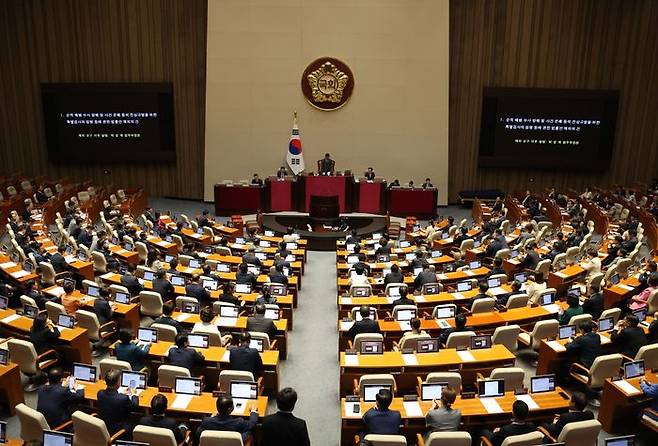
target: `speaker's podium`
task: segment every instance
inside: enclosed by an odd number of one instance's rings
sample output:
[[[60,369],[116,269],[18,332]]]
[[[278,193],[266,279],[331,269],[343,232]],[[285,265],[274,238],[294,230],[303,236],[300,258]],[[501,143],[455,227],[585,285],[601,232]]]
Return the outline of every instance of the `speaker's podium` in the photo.
[[[323,196],[311,195],[310,200],[309,217],[314,220],[329,221],[334,221],[339,219],[339,198],[337,195],[331,196]]]

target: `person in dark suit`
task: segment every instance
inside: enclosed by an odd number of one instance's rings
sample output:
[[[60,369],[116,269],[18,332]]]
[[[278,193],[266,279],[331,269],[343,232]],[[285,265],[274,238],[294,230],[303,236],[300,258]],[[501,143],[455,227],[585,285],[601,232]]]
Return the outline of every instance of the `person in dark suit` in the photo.
[[[217,398],[216,403],[217,412],[214,416],[204,417],[195,434],[195,444],[199,444],[201,435],[205,431],[226,431],[237,432],[241,434],[245,445],[258,421],[258,413],[254,406],[251,409],[248,421],[241,417],[236,417],[230,416],[234,409],[234,404],[231,396],[226,395]]]
[[[453,242],[455,246],[455,247],[459,248],[462,242],[470,238],[468,234],[468,227],[464,226],[462,226],[459,231],[459,234],[453,238]]]
[[[365,412],[363,416],[363,421],[366,426],[366,430],[365,435],[370,434],[397,435],[400,430],[401,416],[399,411],[388,410],[393,398],[392,393],[389,389],[380,389],[376,396],[376,406]]]
[[[535,431],[536,427],[533,423],[526,421],[529,411],[528,405],[524,401],[518,400],[512,404],[513,420],[510,424],[497,428],[492,432],[487,431],[483,432],[483,436],[488,437],[493,446],[501,446],[505,439],[511,436],[522,435]]]
[[[286,168],[283,166],[281,166],[279,170],[277,172],[277,178],[280,179],[284,179],[286,176]]]
[[[572,353],[577,355],[576,363],[577,362],[589,369],[591,366],[595,358],[601,354],[601,343],[599,334],[593,332],[593,324],[590,322],[584,322],[579,327],[582,335],[577,337],[571,342],[570,342],[565,345],[567,352]]]
[[[294,389],[287,387],[279,392],[276,397],[278,412],[274,414],[264,417],[262,424],[262,432],[263,446],[310,446],[310,441],[305,420],[296,417],[292,414],[297,400],[297,394]]]
[[[389,242],[387,238],[386,237],[382,237],[379,241],[379,245],[380,245],[375,251],[375,257],[382,255],[390,255],[391,251],[391,247],[389,246]]]
[[[152,282],[152,291],[159,293],[163,301],[165,301],[173,299],[175,292],[173,285],[166,278],[166,274],[164,269],[160,269],[155,273],[155,278]]]
[[[198,221],[198,227],[202,228],[205,227],[212,227],[211,223],[209,219],[209,211],[206,209],[202,211],[202,215],[200,217]]]
[[[240,343],[238,347],[230,349],[229,360],[231,370],[250,371],[256,378],[261,374],[263,367],[262,360],[260,354],[257,350],[250,347],[251,336],[249,332],[242,332],[240,336]]]
[[[34,320],[31,328],[29,337],[38,355],[41,354],[52,348],[54,344],[60,337],[60,332],[56,326],[47,318],[46,314],[39,314]]]
[[[278,283],[288,285],[289,280],[287,276],[283,272],[283,264],[278,264],[271,267],[269,275],[269,281],[273,283]]]
[[[351,233],[350,234],[346,239],[346,243],[349,244],[358,244],[361,242],[361,238],[358,234],[356,229],[352,229]]]
[[[391,272],[385,275],[384,282],[384,287],[390,283],[404,283],[404,276],[401,271],[398,265],[395,264],[391,266]]]
[[[150,343],[140,346],[132,342],[133,339],[131,331],[127,329],[122,329],[119,333],[119,340],[120,342],[115,345],[115,351],[117,359],[130,363],[132,370],[137,371],[141,370],[144,366],[144,362],[148,355],[150,347]]]
[[[242,305],[242,301],[234,295],[235,286],[233,282],[226,282],[223,286],[222,293],[219,297],[219,301],[229,303],[239,307]]]
[[[53,254],[50,258],[50,262],[53,268],[57,274],[64,272],[68,270],[68,264],[63,256],[66,252],[66,245],[60,245],[57,250],[57,252]]]
[[[408,295],[408,290],[406,286],[402,286],[398,288],[400,297],[394,301],[393,302],[392,304],[393,308],[398,305],[415,305],[415,301],[412,300],[407,297]]]
[[[34,281],[30,280],[25,285],[26,288],[23,294],[28,297],[32,298],[37,304],[39,310],[44,310],[46,302],[53,301],[57,301],[57,298],[48,298],[42,293],[35,289],[35,285]]]
[[[203,355],[194,349],[189,347],[188,336],[184,333],[176,335],[175,342],[175,347],[170,348],[168,355],[168,362],[172,365],[183,367],[191,371],[197,366],[200,366],[204,363],[205,359]]]
[[[502,274],[506,274],[502,266],[503,262],[504,261],[500,258],[494,258],[493,263],[493,267],[487,275],[486,278],[488,278],[494,275]]]
[[[89,248],[91,245],[93,241],[93,227],[91,226],[86,226],[80,233],[77,238],[76,241],[79,246],[81,244]]]
[[[134,393],[134,389],[127,389],[125,394],[119,394],[121,372],[115,369],[111,369],[106,373],[104,378],[106,385],[106,389],[99,390],[97,394],[97,402],[96,406],[98,410],[99,416],[105,423],[108,431],[112,436],[121,429],[125,429],[129,434],[132,430],[132,425],[129,420],[131,411],[139,407],[139,403],[138,396]]]
[[[270,285],[269,283],[265,283],[262,287],[261,294],[256,298],[255,303],[258,304],[277,304],[277,298],[271,294]]]
[[[333,174],[333,171],[335,163],[334,162],[331,158],[329,153],[326,153],[324,158],[320,161],[320,174],[323,175],[329,175]]]
[[[367,258],[366,254],[362,252],[358,252],[357,254],[358,262],[356,262],[352,267],[353,270],[362,269],[367,277],[371,275],[371,270],[370,266],[367,262]]]
[[[93,311],[96,315],[101,326],[111,320],[113,315],[113,311],[110,305],[109,300],[110,296],[107,288],[100,288],[99,295],[94,301],[93,306]]]
[[[135,275],[136,267],[133,263],[128,263],[127,270],[125,274],[121,276],[120,282],[122,286],[126,287],[131,295],[131,296],[135,296],[145,289],[144,288]]]
[[[556,236],[557,240],[554,242],[554,246],[558,253],[565,253],[568,247],[563,233],[562,232],[558,232]]]
[[[510,297],[516,294],[520,294],[522,285],[518,280],[514,280],[510,285],[511,287],[511,292],[502,294],[495,296],[496,300],[496,305],[499,307],[505,307]]]
[[[422,184],[422,188],[424,189],[428,188],[432,188],[434,187],[432,183],[430,178],[426,178],[424,183]]]
[[[486,249],[485,254],[488,257],[495,257],[496,253],[500,250],[506,248],[506,243],[503,242],[504,238],[501,240],[502,235],[502,231],[499,229],[495,229],[493,239],[489,244]]]
[[[259,186],[259,187],[263,186],[263,181],[259,176],[257,173],[254,173],[251,181],[251,185],[254,186]]]
[[[429,283],[436,283],[437,281],[436,273],[434,265],[427,265],[423,270],[423,271],[418,274],[414,281],[414,287],[416,290],[420,290],[424,284]]]
[[[243,263],[254,265],[260,267],[262,264],[260,260],[255,254],[255,246],[251,244],[248,248],[247,252],[242,256],[242,259]]]
[[[67,378],[66,382],[62,383],[63,373],[61,367],[53,367],[48,373],[48,384],[39,388],[37,393],[38,397],[37,410],[43,414],[52,429],[70,420],[69,405],[76,403],[80,403],[84,401],[84,390],[75,384],[73,392],[69,388],[69,380],[75,378],[71,377]]]
[[[629,314],[624,319],[619,321],[615,330],[612,331],[611,336],[611,341],[621,354],[631,358],[634,358],[641,347],[647,344],[647,338],[643,330],[639,326],[639,318],[633,314]]]
[[[360,321],[356,321],[348,331],[348,336],[353,340],[358,334],[367,333],[380,333],[379,323],[376,320],[370,319],[370,308],[364,305],[360,307],[359,312],[362,318]]]
[[[270,319],[265,318],[265,314],[266,308],[264,304],[257,304],[254,308],[255,312],[253,316],[248,317],[246,329],[251,332],[261,332],[265,333],[269,335],[271,342],[276,335],[277,330],[274,322]]]
[[[198,274],[194,274],[190,282],[185,286],[186,294],[187,296],[196,298],[201,306],[203,307],[212,305],[210,293],[203,287],[200,280],[200,276]]]
[[[166,411],[168,404],[168,400],[165,395],[158,393],[151,400],[151,415],[144,416],[139,419],[137,425],[167,429],[173,433],[177,444],[179,444],[185,439],[185,434],[186,426],[182,425],[178,425],[175,419],[166,416]]]
[[[529,269],[533,270],[536,269],[537,265],[541,260],[540,256],[535,250],[537,246],[535,242],[530,242],[526,248],[526,253],[522,260],[519,262],[518,267],[520,269]]]
[[[442,331],[438,338],[439,342],[443,345],[445,345],[447,341],[450,334],[456,332],[468,331],[471,329],[467,325],[467,318],[465,314],[460,313],[455,316],[455,327],[446,329]]]
[[[178,334],[183,333],[186,331],[180,322],[171,317],[173,310],[173,305],[170,303],[165,303],[163,306],[163,315],[155,319],[153,323],[163,324],[173,326],[176,330]]]
[[[586,395],[581,392],[574,392],[571,397],[569,411],[555,416],[552,424],[545,425],[546,429],[553,438],[558,438],[565,425],[569,423],[590,420],[594,418],[593,412],[584,409],[586,409],[588,402]]]
[[[280,254],[281,258],[287,258],[291,253],[288,249],[288,245],[286,241],[282,241],[278,244],[277,248],[276,253]]]
[[[600,285],[592,285],[590,289],[592,293],[583,301],[582,306],[583,312],[592,315],[593,320],[598,320],[600,317],[604,309],[604,303],[603,296]]]
[[[253,291],[257,286],[257,277],[252,273],[248,271],[248,264],[244,262],[239,265],[237,274],[236,275],[236,284],[249,284]]]

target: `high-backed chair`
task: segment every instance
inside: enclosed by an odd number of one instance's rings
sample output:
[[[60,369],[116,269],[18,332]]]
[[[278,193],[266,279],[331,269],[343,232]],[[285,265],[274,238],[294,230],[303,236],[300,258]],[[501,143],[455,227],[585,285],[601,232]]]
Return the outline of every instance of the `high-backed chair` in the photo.
[[[99,363],[99,375],[102,379],[108,371],[114,369],[120,371],[132,371],[131,365],[126,361],[119,360],[115,358],[104,358]]]
[[[632,360],[644,360],[646,370],[654,369],[652,370],[658,369],[658,344],[654,343],[642,346],[638,351],[634,359]]]
[[[491,312],[494,310],[496,302],[495,298],[488,298],[483,297],[477,299],[472,303],[470,312],[473,314]]]
[[[95,347],[101,347],[117,334],[119,329],[116,321],[111,320],[106,323],[101,325],[96,314],[92,312],[84,310],[79,310],[74,313],[79,327],[87,330],[89,338],[93,343],[96,343]],[[93,355],[98,356],[101,354],[101,350],[95,350]]]
[[[151,446],[178,446],[177,442],[173,433],[170,429],[155,427],[141,425],[137,425],[133,431],[133,441],[145,443]],[[189,429],[186,433],[186,438],[179,444],[181,445],[186,444],[187,437],[189,437]]]
[[[107,262],[102,252],[96,251],[91,252],[92,257],[93,267],[95,272],[100,273],[107,273]]]
[[[544,437],[542,433],[538,431],[534,431],[527,434],[511,436],[506,438],[503,442],[501,446],[530,446],[541,445]],[[485,446],[492,446],[492,444],[487,437],[481,437],[482,445]]]
[[[571,363],[570,376],[575,379],[586,385],[591,389],[595,391],[603,388],[604,379],[618,377],[620,374],[620,369],[624,357],[620,354],[614,354],[602,355],[597,357],[589,369],[578,363]]]
[[[148,259],[148,249],[145,243],[140,241],[139,241],[135,243],[135,251],[137,252],[140,262],[146,263]]]
[[[37,353],[32,343],[28,341],[12,338],[7,341],[7,345],[12,362],[18,365],[21,372],[30,378],[30,379],[39,372],[47,370],[58,362],[58,356],[54,349],[48,350],[41,354]],[[36,390],[37,386],[31,383],[23,389],[29,392]]]
[[[414,305],[396,305],[393,309],[393,310],[392,314],[393,318],[397,320],[398,313],[401,311],[410,310],[415,310],[417,316],[419,313],[417,307]]]
[[[355,349],[358,353],[361,348],[361,344],[366,341],[383,341],[384,339],[383,335],[379,333],[362,333],[356,335],[353,341],[348,341],[349,348]]]
[[[350,314],[351,320],[355,321],[360,310],[360,307],[352,307],[350,311]],[[376,308],[371,307],[371,311],[374,312],[374,319],[377,320],[378,318],[378,312]]]
[[[163,364],[158,367],[157,373],[158,375],[158,387],[166,387],[172,389],[174,388],[175,380],[176,377],[190,377],[191,375],[190,371],[186,368],[167,364]]]
[[[577,256],[579,255],[580,249],[578,246],[574,246],[567,249],[566,254],[566,262],[568,265],[572,265],[576,263],[577,263]]]
[[[523,388],[525,373],[523,369],[518,367],[500,367],[492,370],[489,376],[489,379],[503,379],[505,386],[505,391],[511,391]]]
[[[218,390],[226,392],[230,392],[230,383],[233,381],[247,381],[254,382],[256,381],[252,373],[247,371],[227,370],[221,370],[219,375]],[[261,380],[259,377],[259,383]]]
[[[534,326],[532,332],[523,331],[520,333],[518,339],[521,343],[534,350],[538,350],[540,346],[541,340],[557,337],[559,325],[557,320],[552,319],[552,320],[537,321]]]
[[[545,428],[539,428],[539,429],[551,443],[563,443],[567,446],[597,446],[598,438],[602,426],[597,419],[568,423],[565,425],[557,438],[553,438]]]
[[[455,348],[470,347],[471,337],[476,336],[476,333],[473,331],[463,331],[461,332],[456,332],[450,333],[446,342],[446,348]]]
[[[592,322],[592,318],[591,314],[585,313],[583,314],[575,315],[571,317],[568,323],[568,325],[574,325],[578,327],[582,324],[588,322]]]
[[[493,334],[492,339],[492,343],[495,344],[505,345],[510,352],[516,352],[518,348],[518,337],[521,330],[519,325],[513,324],[512,325],[502,326],[496,328]]]
[[[400,288],[404,287],[404,288],[408,287],[403,283],[390,283],[386,285],[385,289],[385,293],[387,296],[391,296],[396,291]]]
[[[158,317],[162,315],[163,307],[163,300],[158,292],[144,290],[140,292],[139,296],[140,304],[140,310],[141,314],[148,316],[154,317]]]
[[[105,422],[101,419],[85,413],[81,411],[75,411],[72,415],[74,432],[73,446],[106,446],[112,444],[117,439],[125,434],[125,430],[121,429],[111,437],[108,431]]]
[[[238,432],[205,430],[201,433],[199,446],[248,446],[243,443],[242,435]]]
[[[417,341],[420,339],[429,339],[431,338],[430,334],[426,333],[420,334],[410,334],[404,337],[404,342],[398,343],[397,348],[401,350],[410,349],[410,348],[416,351],[417,345]]]
[[[444,382],[448,384],[457,394],[461,393],[462,383],[462,378],[460,372],[431,372],[427,374],[424,382],[420,377],[417,377],[418,387],[420,388],[423,382],[428,383],[439,383]]]
[[[621,314],[621,309],[619,308],[609,308],[611,309],[604,310],[601,314],[599,319],[612,317],[615,325],[618,321]]]
[[[369,434],[365,436],[365,440],[366,444],[373,446],[407,446],[406,438],[402,435],[393,435],[373,434]]]
[[[154,323],[149,327],[157,330],[158,341],[175,342],[175,338],[177,334],[177,331],[175,327],[167,324]]]
[[[198,299],[194,297],[184,296],[177,296],[175,300],[175,304],[176,308],[183,308],[184,304],[199,304]]]
[[[349,289],[349,295],[353,297],[367,297],[372,295],[372,287],[369,285],[351,285]],[[362,293],[361,295],[359,291],[356,290],[365,290],[361,292]]]
[[[555,256],[553,260],[551,265],[554,271],[558,271],[566,267],[568,263],[567,262],[567,254],[565,253],[560,253]]]
[[[428,437],[427,442],[421,434],[417,434],[417,446],[471,446],[472,439],[470,434],[466,432],[457,431],[459,432],[432,432]]]
[[[20,437],[24,442],[41,441],[42,439],[44,430],[53,430],[60,431],[69,427],[72,423],[72,421],[65,422],[62,425],[51,428],[42,413],[30,407],[23,403],[19,403],[15,408],[20,424],[21,429],[20,433]]]
[[[378,385],[390,385],[394,395],[396,391],[396,385],[395,378],[390,374],[367,374],[361,376],[358,381],[355,378],[354,383],[354,393],[360,395],[361,400],[365,398],[365,385],[373,384]]]
[[[648,314],[655,314],[658,310],[658,289],[656,289],[649,294],[647,301],[647,310]]]
[[[274,349],[276,345],[276,340],[270,342],[270,338],[267,333],[254,331],[250,331],[251,339],[254,340],[260,340],[262,343],[263,349],[266,350]]]
[[[507,309],[523,308],[527,306],[529,297],[526,293],[520,293],[518,294],[512,295],[509,297],[506,305]]]

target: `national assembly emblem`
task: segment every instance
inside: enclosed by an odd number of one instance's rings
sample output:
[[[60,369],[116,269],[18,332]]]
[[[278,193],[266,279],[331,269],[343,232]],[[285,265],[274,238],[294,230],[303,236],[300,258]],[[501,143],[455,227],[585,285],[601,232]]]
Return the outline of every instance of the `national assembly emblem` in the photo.
[[[321,110],[328,111],[335,110],[342,107],[350,97],[353,89],[354,83],[353,75],[349,67],[339,60],[331,58],[321,58],[311,63],[305,70],[301,80],[303,93],[308,102],[313,106]]]

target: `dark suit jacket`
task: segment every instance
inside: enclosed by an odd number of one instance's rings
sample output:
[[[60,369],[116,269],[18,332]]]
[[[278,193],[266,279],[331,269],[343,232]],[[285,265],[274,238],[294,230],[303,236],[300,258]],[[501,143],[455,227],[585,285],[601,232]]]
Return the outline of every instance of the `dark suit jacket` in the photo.
[[[98,319],[100,324],[102,325],[106,323],[112,319],[112,310],[110,306],[109,302],[102,298],[96,298],[93,306],[93,310],[96,315]]]
[[[120,281],[122,286],[126,287],[131,295],[134,296],[140,293],[144,289],[137,278],[131,275],[125,274],[127,275],[122,275]]]
[[[60,337],[60,333],[56,326],[52,331],[48,328],[42,330],[36,331],[30,331],[30,341],[33,344],[37,354],[43,353],[52,348],[55,341]]]
[[[78,244],[82,244],[89,248],[90,247],[92,242],[93,242],[93,236],[86,231],[82,231],[79,235],[76,240]]]
[[[159,292],[163,301],[172,299],[174,296],[174,288],[172,284],[167,280],[163,278],[157,278],[152,281],[152,291]]]
[[[202,432],[206,430],[217,431],[229,431],[241,433],[243,436],[252,430],[256,425],[258,421],[258,413],[252,412],[248,420],[240,417],[224,416],[217,414],[215,416],[205,417],[202,421],[195,434],[195,440],[197,445],[199,443]]]
[[[366,426],[366,434],[374,434],[395,435],[399,433],[401,421],[401,417],[400,412],[391,410],[380,410],[376,407],[373,407],[366,412],[363,416],[363,420]]]
[[[287,285],[289,281],[288,277],[284,274],[280,272],[276,272],[269,275],[270,282],[274,283],[278,283]]]
[[[600,316],[603,311],[604,302],[602,293],[598,292],[593,294],[586,299],[584,301],[582,305],[583,311],[585,313],[591,314],[594,320],[599,320]]]
[[[257,284],[257,277],[253,274],[250,272],[245,273],[237,272],[236,275],[236,283],[239,284],[250,284],[252,289],[252,290],[256,288]]]
[[[498,240],[494,240],[487,246],[485,254],[488,257],[494,257],[499,250],[504,248],[504,245]]]
[[[239,346],[230,350],[229,360],[231,370],[249,371],[253,374],[255,378],[259,376],[263,367],[262,360],[258,351],[248,347]]]
[[[211,305],[211,298],[210,294],[202,285],[195,283],[189,283],[185,288],[187,296],[193,297],[197,299],[201,306],[207,306]]]
[[[436,283],[437,281],[436,274],[428,270],[429,271],[423,271],[415,278],[414,283],[414,287],[419,290],[420,290],[423,285],[427,283]]]
[[[306,424],[304,420],[296,417],[291,413],[278,411],[277,413],[264,417],[262,424],[262,430],[263,446],[310,446],[310,441]]]
[[[587,334],[577,337],[573,342],[566,344],[566,351],[578,354],[578,362],[588,368],[590,368],[595,358],[601,354],[601,347],[600,336],[595,333],[587,333]]]
[[[205,359],[203,355],[192,348],[181,348],[174,346],[169,350],[168,357],[169,362],[171,365],[183,367],[191,370],[198,365],[202,365]]]
[[[643,330],[639,327],[630,327],[622,329],[618,334],[616,330],[611,331],[611,342],[619,349],[620,353],[629,357],[634,358],[640,348],[647,344],[647,338]]]
[[[76,392],[70,392],[68,386],[56,385],[45,385],[38,389],[38,397],[37,410],[43,414],[52,430],[70,419],[70,415],[68,410],[68,406],[73,403],[84,401],[84,390],[81,389]]]
[[[534,424],[530,422],[525,423],[512,423],[501,427],[499,431],[493,434],[490,439],[493,446],[500,446],[507,437],[526,434],[537,430]]]
[[[164,315],[159,317],[154,320],[154,323],[169,325],[174,327],[177,331],[177,333],[181,333],[185,332],[185,330],[181,323],[177,321],[173,318],[169,316],[164,316]]]
[[[540,261],[541,259],[538,253],[533,250],[529,250],[523,260],[519,264],[519,269],[535,269]]]
[[[415,305],[415,302],[407,297],[405,298],[401,298],[401,297],[393,301],[392,306],[394,307],[398,305]]]
[[[273,341],[277,331],[276,327],[274,323],[271,319],[268,319],[261,315],[254,315],[247,318],[247,331],[250,331],[267,333],[270,338],[270,342]]]
[[[232,294],[230,294],[222,293],[219,298],[219,301],[222,302],[230,303],[234,305],[239,307],[240,305],[240,301],[237,297]]]
[[[387,274],[384,279],[384,285],[386,285],[390,283],[403,283],[404,279],[404,275],[400,272],[396,273],[390,272],[392,273]]]
[[[565,413],[561,414],[556,422],[552,424],[547,427],[548,432],[550,433],[552,437],[557,438],[560,434],[565,425],[569,423],[590,420],[594,418],[594,416],[592,412],[588,410],[583,411],[572,411]]]
[[[167,429],[171,430],[175,437],[177,443],[181,443],[184,438],[184,435],[178,427],[178,423],[172,418],[164,416],[155,416],[151,415],[149,416],[145,416],[140,419],[137,424],[138,425],[161,428]]]
[[[68,269],[68,265],[64,257],[58,252],[57,252],[51,256],[50,261],[50,262],[56,273],[60,273],[65,271]]]
[[[255,254],[245,253],[242,258],[243,262],[249,264],[255,265],[257,266],[261,266],[261,262],[260,260]]]
[[[359,334],[366,333],[380,333],[380,329],[377,321],[369,318],[365,318],[360,321],[356,321],[348,331],[348,336],[353,339]]]
[[[129,424],[130,412],[138,407],[139,402],[137,396],[133,395],[129,398],[127,395],[118,393],[117,389],[109,389],[98,390],[97,399],[97,406],[100,418],[104,420],[110,435],[114,435],[119,430],[123,428],[129,428]]]

